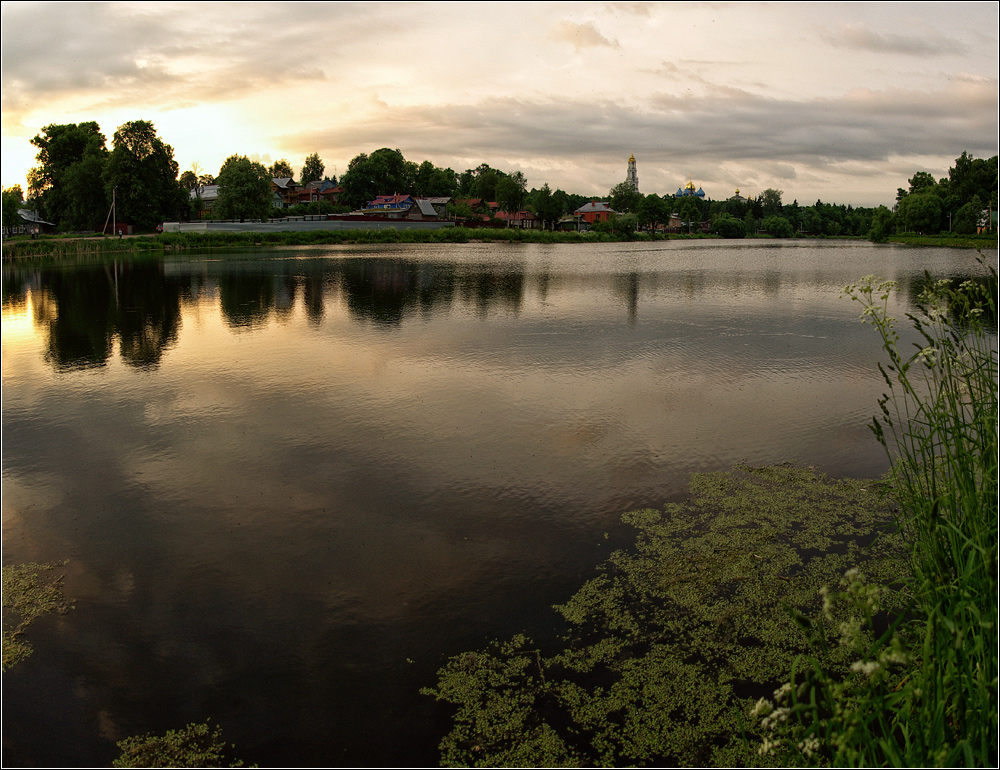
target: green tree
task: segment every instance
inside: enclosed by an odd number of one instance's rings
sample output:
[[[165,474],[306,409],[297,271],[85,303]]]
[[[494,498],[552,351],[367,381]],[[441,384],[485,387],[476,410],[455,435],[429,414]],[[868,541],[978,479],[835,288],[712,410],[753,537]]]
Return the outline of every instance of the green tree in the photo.
[[[186,190],[190,191],[199,186],[198,177],[196,173],[192,170],[187,170],[182,172],[179,179],[179,184]]]
[[[794,231],[791,224],[787,218],[780,216],[772,216],[764,218],[762,226],[765,231],[773,237],[780,238],[788,238],[794,236]]]
[[[912,194],[925,191],[932,190],[937,187],[937,182],[931,173],[921,171],[915,173],[913,177],[908,180],[909,184],[908,194]]]
[[[928,191],[911,193],[907,195],[899,202],[897,210],[897,218],[904,232],[913,232],[935,234],[940,231],[942,207],[940,198],[928,188],[924,188]]]
[[[272,178],[293,178],[294,174],[291,165],[287,159],[282,158],[275,162],[268,170],[268,172]],[[320,161],[320,174],[322,174],[323,167]]]
[[[530,205],[533,207],[536,217],[543,223],[543,227],[551,228],[559,219],[563,215],[563,211],[560,201],[552,193],[549,186],[546,182],[539,190],[533,192]]]
[[[28,173],[29,195],[38,202],[39,213],[62,228],[71,228],[83,225],[73,220],[73,204],[70,193],[66,188],[67,175],[73,167],[85,159],[91,159],[103,165],[107,158],[106,140],[96,121],[77,124],[53,125],[46,126],[30,143],[39,149],[35,159],[39,164]],[[84,209],[102,206],[105,198],[103,185],[97,184],[92,188],[78,189],[76,194],[83,194],[88,200],[82,204]]]
[[[869,237],[872,242],[879,243],[885,242],[888,235],[894,233],[894,216],[890,210],[884,206],[879,206],[875,211],[872,217],[872,223],[869,233]]]
[[[12,187],[3,189],[2,194],[2,225],[5,230],[15,228],[20,225],[20,219],[18,213],[18,209],[23,207],[23,191],[19,184]]]
[[[772,188],[768,188],[763,190],[759,198],[761,204],[763,217],[777,216],[782,214],[782,208],[781,197],[784,191]]]
[[[262,164],[251,161],[244,156],[233,155],[226,160],[218,174],[219,193],[214,210],[218,217],[225,219],[237,219],[266,220],[270,213],[272,195],[271,182],[271,175]]]
[[[609,192],[609,204],[614,211],[625,213],[632,213],[637,211],[644,198],[642,194],[636,190],[627,182],[623,181],[612,188]]]
[[[727,214],[721,214],[713,223],[712,228],[713,232],[718,234],[727,239],[743,238],[746,234],[744,223],[739,219]]]
[[[686,223],[688,228],[689,233],[694,231],[700,224],[702,220],[701,205],[699,200],[693,196],[687,196],[682,199],[679,208],[679,212],[682,222]]]
[[[360,208],[377,196],[383,194],[412,194],[415,184],[416,164],[408,162],[398,149],[380,148],[369,155],[362,153],[352,159],[347,170],[341,177],[340,184],[345,189],[341,199],[352,208]]]
[[[317,152],[313,153],[306,158],[302,171],[300,183],[303,186],[312,181],[318,181],[323,179],[323,174],[325,167]]]
[[[959,208],[955,216],[953,227],[954,232],[965,235],[973,234],[977,232],[978,223],[984,208],[982,201],[978,195],[973,195],[970,201]]]
[[[960,206],[970,202],[974,196],[978,196],[984,205],[996,206],[998,185],[1000,185],[1000,176],[998,176],[998,155],[988,159],[976,159],[965,151],[955,162],[955,166],[949,170],[949,181]]]
[[[474,178],[471,191],[472,197],[481,199],[488,202],[496,201],[496,192],[497,186],[504,175],[499,171],[484,163],[482,164],[473,171]]]
[[[496,197],[501,209],[511,215],[522,209],[526,195],[526,181],[522,172],[518,171],[506,176],[498,182],[496,189]],[[508,227],[511,220],[508,219]]]
[[[108,157],[103,153],[88,153],[81,161],[70,167],[63,179],[64,188],[68,205],[64,212],[63,229],[82,230],[97,230],[103,227],[109,213],[108,202],[104,186],[104,173]]]
[[[457,187],[457,176],[451,168],[439,168],[429,161],[424,160],[416,170],[414,181],[414,193],[420,197],[451,197],[455,195]]]
[[[158,137],[153,122],[139,120],[122,124],[114,134],[113,147],[103,176],[108,199],[115,198],[118,220],[131,223],[140,229],[150,230],[166,218],[176,218],[182,206],[187,204],[187,195],[178,182],[178,166],[173,156],[173,149]]]
[[[655,229],[658,224],[665,224],[669,221],[670,211],[667,201],[664,198],[654,193],[645,196],[639,204],[637,209],[638,221],[641,226],[648,227]]]

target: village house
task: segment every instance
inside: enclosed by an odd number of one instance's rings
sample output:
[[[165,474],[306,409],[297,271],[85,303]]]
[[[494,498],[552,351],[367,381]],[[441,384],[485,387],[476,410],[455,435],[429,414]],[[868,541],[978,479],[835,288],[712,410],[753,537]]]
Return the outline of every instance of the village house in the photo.
[[[574,215],[582,229],[587,229],[595,223],[607,221],[614,212],[611,208],[608,202],[600,201],[592,201],[585,204],[574,211]]]

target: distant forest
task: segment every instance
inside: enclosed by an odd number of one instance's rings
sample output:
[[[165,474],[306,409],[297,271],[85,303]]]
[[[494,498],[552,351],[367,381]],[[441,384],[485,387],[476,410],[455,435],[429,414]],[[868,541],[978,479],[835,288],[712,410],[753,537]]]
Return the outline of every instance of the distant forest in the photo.
[[[103,231],[113,202],[118,221],[132,224],[137,232],[152,231],[159,222],[190,218],[194,202],[191,191],[210,184],[219,184],[219,218],[262,218],[309,213],[337,213],[359,209],[378,195],[393,194],[453,198],[448,212],[459,218],[473,215],[468,200],[496,201],[504,212],[528,210],[546,227],[553,227],[562,218],[594,198],[543,186],[528,189],[523,173],[498,170],[485,163],[462,172],[407,160],[398,149],[384,148],[355,156],[339,179],[325,174],[325,164],[316,152],[307,157],[297,184],[326,180],[342,188],[337,203],[321,202],[274,210],[271,178],[293,178],[293,169],[286,158],[266,167],[243,156],[232,155],[214,175],[195,165],[181,174],[171,146],[162,142],[151,122],[139,120],[124,124],[114,133],[111,150],[97,122],[46,126],[31,142],[38,150],[36,166],[29,172],[27,196],[20,186],[3,189],[3,228],[19,225],[18,209],[28,208],[63,233]],[[686,230],[708,231],[734,238],[763,232],[774,237],[813,236],[853,236],[884,240],[897,232],[971,234],[996,228],[998,158],[978,159],[964,151],[942,178],[918,170],[897,193],[894,209],[856,207],[816,200],[815,204],[783,203],[783,190],[768,188],[755,197],[718,200],[639,193],[623,181],[607,192],[614,222],[604,224],[616,230],[652,229],[678,217]]]

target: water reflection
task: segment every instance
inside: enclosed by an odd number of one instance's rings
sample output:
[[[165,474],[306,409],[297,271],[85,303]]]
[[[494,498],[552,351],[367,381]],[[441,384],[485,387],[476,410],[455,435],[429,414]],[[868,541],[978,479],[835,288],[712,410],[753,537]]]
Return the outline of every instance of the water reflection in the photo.
[[[587,248],[470,246],[367,249],[333,248],[66,266],[4,265],[3,292],[4,557],[8,562],[72,560],[66,589],[79,607],[36,641],[39,653],[5,683],[5,760],[25,765],[108,764],[117,738],[214,716],[253,763],[307,765],[433,765],[438,735],[433,707],[416,694],[445,656],[521,630],[551,629],[551,604],[564,600],[606,555],[624,509],[658,504],[684,491],[691,472],[790,459],[817,465],[831,474],[870,475],[885,469],[883,454],[865,427],[883,388],[875,365],[881,344],[838,288],[874,271],[902,282],[890,310],[909,311],[924,266],[945,277],[971,273],[976,264],[964,253],[848,248],[668,246]],[[68,738],[52,742],[53,724]]]
[[[418,311],[423,318],[447,312],[456,304],[471,308],[481,319],[493,312],[519,313],[529,287],[543,304],[553,288],[600,292],[607,290],[621,302],[628,322],[634,325],[639,315],[640,297],[670,292],[691,300],[706,294],[738,296],[758,292],[765,296],[778,296],[786,280],[779,271],[689,269],[676,273],[632,271],[607,275],[555,274],[549,269],[508,262],[501,265],[438,262],[366,257],[347,259],[252,260],[229,259],[184,267],[163,261],[121,262],[61,268],[4,267],[3,308],[13,310],[25,307],[31,291],[36,325],[47,334],[47,358],[58,370],[106,365],[117,342],[122,361],[137,368],[155,368],[168,348],[176,341],[183,309],[207,296],[217,297],[223,319],[234,330],[252,331],[291,317],[298,297],[311,324],[320,325],[326,316],[326,305],[342,296],[351,318],[388,329],[398,328],[409,314]],[[916,272],[902,276],[900,288],[908,310],[916,307],[929,282],[941,279]],[[954,286],[971,277],[988,288],[996,300],[996,281],[967,273],[943,276]]]

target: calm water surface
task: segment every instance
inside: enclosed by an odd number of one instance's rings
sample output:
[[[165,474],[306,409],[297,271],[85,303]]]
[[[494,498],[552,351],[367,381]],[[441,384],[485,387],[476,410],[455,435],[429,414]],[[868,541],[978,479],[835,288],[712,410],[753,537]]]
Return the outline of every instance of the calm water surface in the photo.
[[[937,278],[981,275],[974,252],[851,244],[753,241],[571,246],[488,245],[327,247],[48,267],[3,266],[3,564],[68,560],[66,590],[77,608],[32,627],[35,654],[3,678],[3,765],[109,765],[121,737],[213,718],[247,761],[268,765],[435,765],[446,713],[420,694],[446,656],[525,629],[542,640],[558,628],[551,604],[565,600],[628,533],[618,524],[621,512],[682,496],[692,472],[785,461],[815,465],[831,475],[876,476],[888,466],[865,424],[878,407],[880,341],[839,289],[871,272],[901,282],[889,306],[898,317],[910,309],[926,268]]]

